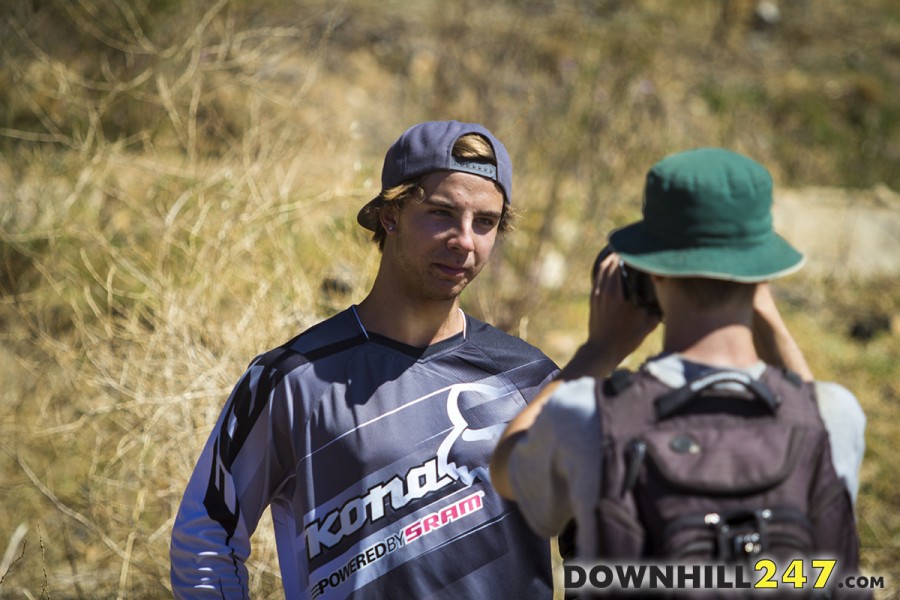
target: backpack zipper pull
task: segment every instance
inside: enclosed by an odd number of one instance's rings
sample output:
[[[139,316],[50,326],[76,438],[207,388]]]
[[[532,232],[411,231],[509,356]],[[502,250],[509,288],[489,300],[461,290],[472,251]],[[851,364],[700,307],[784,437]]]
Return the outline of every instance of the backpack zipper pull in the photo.
[[[637,439],[631,442],[628,447],[628,463],[623,485],[622,495],[629,492],[636,484],[646,453],[646,443]]]

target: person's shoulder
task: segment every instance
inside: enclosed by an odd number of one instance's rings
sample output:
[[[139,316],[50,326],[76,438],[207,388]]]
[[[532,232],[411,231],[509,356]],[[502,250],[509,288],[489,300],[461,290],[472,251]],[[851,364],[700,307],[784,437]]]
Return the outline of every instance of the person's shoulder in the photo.
[[[813,382],[817,395],[821,398],[827,398],[829,401],[848,406],[858,406],[859,402],[855,395],[848,389],[842,385],[834,382],[816,380]]]
[[[467,314],[468,330],[468,341],[478,346],[498,362],[510,360],[517,364],[521,364],[523,360],[546,362],[555,365],[541,350],[518,337],[509,334],[492,325],[486,323]]]
[[[366,335],[352,309],[347,309],[331,317],[314,325],[282,346],[294,353],[303,355],[308,361],[315,361],[337,354],[365,343]]]
[[[366,338],[352,310],[348,309],[315,324],[285,343],[262,354],[255,358],[251,365],[275,369],[284,372],[291,371],[302,365],[326,359],[353,348],[365,342]]]
[[[561,382],[553,391],[540,410],[528,435],[536,434],[535,446],[543,453],[551,445],[558,447],[556,451],[576,459],[580,456],[597,456],[598,449],[601,414],[595,391],[597,380],[591,377],[584,377],[578,379]]]
[[[865,427],[866,418],[861,405],[856,397],[850,390],[843,386],[834,382],[814,381],[814,387],[817,401],[820,407],[820,411],[826,420],[833,415],[832,421],[843,422],[848,425],[852,424],[859,427]]]
[[[553,411],[572,415],[576,418],[591,418],[597,411],[596,388],[598,381],[592,377],[586,376],[580,378],[561,382],[554,390],[547,402],[547,406]]]

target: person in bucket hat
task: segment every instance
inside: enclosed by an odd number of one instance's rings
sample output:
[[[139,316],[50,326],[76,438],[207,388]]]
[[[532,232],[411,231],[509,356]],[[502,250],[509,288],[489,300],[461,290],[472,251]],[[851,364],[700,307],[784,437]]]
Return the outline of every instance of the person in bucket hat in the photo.
[[[597,395],[610,384],[609,374],[660,323],[660,317],[624,299],[622,269],[644,274],[653,282],[664,325],[662,352],[646,361],[636,373],[674,390],[721,370],[739,373],[749,381],[759,380],[769,365],[790,369],[815,389],[819,412],[829,433],[833,468],[855,500],[864,445],[865,418],[857,400],[848,390],[834,383],[813,382],[812,373],[777,310],[767,281],[795,272],[803,265],[803,255],[774,231],[772,221],[772,179],[765,167],[745,156],[722,148],[701,148],[670,155],[652,166],[646,177],[641,220],[610,233],[609,244],[614,251],[602,261],[593,283],[588,339],[562,371],[559,380],[552,383],[509,424],[493,456],[492,469],[493,484],[503,496],[516,501],[531,526],[543,536],[557,535],[574,521],[576,554],[584,559],[598,557],[596,505],[605,479],[597,457],[603,456],[602,422]],[[849,543],[856,543],[855,530],[845,536]],[[855,563],[840,566],[853,570]]]
[[[514,505],[500,497],[489,484],[488,460],[503,427],[558,371],[553,362],[535,348],[462,312],[458,296],[485,266],[497,238],[507,230],[512,217],[512,165],[505,146],[483,125],[453,121],[430,121],[409,127],[390,147],[384,159],[381,192],[358,212],[358,223],[371,232],[382,253],[373,287],[364,299],[253,360],[229,398],[190,479],[172,531],[171,580],[176,598],[248,598],[247,560],[251,536],[266,506],[271,507],[285,596],[290,599],[399,598],[553,598],[549,541],[533,534]]]

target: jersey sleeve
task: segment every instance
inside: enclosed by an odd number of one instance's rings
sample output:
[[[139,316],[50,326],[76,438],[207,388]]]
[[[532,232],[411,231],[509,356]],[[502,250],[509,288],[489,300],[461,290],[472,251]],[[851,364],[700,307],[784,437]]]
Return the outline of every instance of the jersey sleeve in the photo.
[[[584,457],[597,457],[601,455],[599,415],[594,394],[594,379],[582,378],[559,386],[541,410],[532,426],[514,448],[510,457],[509,476],[520,510],[531,527],[539,534],[546,537],[558,535],[563,528],[573,517],[580,522],[590,522],[594,499],[599,496],[600,472],[598,461],[592,459],[586,466]]]
[[[865,437],[866,417],[857,399],[849,390],[838,384],[829,382],[816,382],[815,387],[819,411],[829,435],[832,458],[835,470],[847,487],[855,506],[859,484],[859,473],[865,450]]]
[[[295,402],[289,381],[270,366],[256,361],[245,373],[234,389],[205,446],[189,481],[174,523],[170,552],[172,589],[175,598],[248,598],[249,585],[246,561],[251,552],[250,539],[263,512],[285,480],[295,462],[289,429]]]

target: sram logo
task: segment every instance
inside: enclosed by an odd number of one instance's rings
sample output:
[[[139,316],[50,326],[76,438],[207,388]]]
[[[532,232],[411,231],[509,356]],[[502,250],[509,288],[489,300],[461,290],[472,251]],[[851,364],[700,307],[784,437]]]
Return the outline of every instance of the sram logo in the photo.
[[[484,491],[478,491],[438,511],[427,515],[417,520],[403,529],[404,543],[409,543],[467,515],[480,510],[483,506]]]
[[[460,480],[468,487],[477,479],[488,480],[487,469],[482,465],[473,466],[458,465],[455,459],[460,455],[459,448],[454,448],[459,441],[489,443],[498,437],[505,426],[505,420],[480,428],[474,428],[467,422],[460,404],[480,406],[510,394],[509,390],[480,383],[450,385],[447,398],[447,414],[453,427],[439,445],[435,456],[409,469],[405,475],[397,475],[368,489],[365,494],[350,499],[321,518],[312,521],[304,530],[308,557],[312,560],[321,554],[324,550],[335,546],[345,537],[359,531],[367,522],[375,522],[384,517],[388,509],[397,510],[416,500]]]

